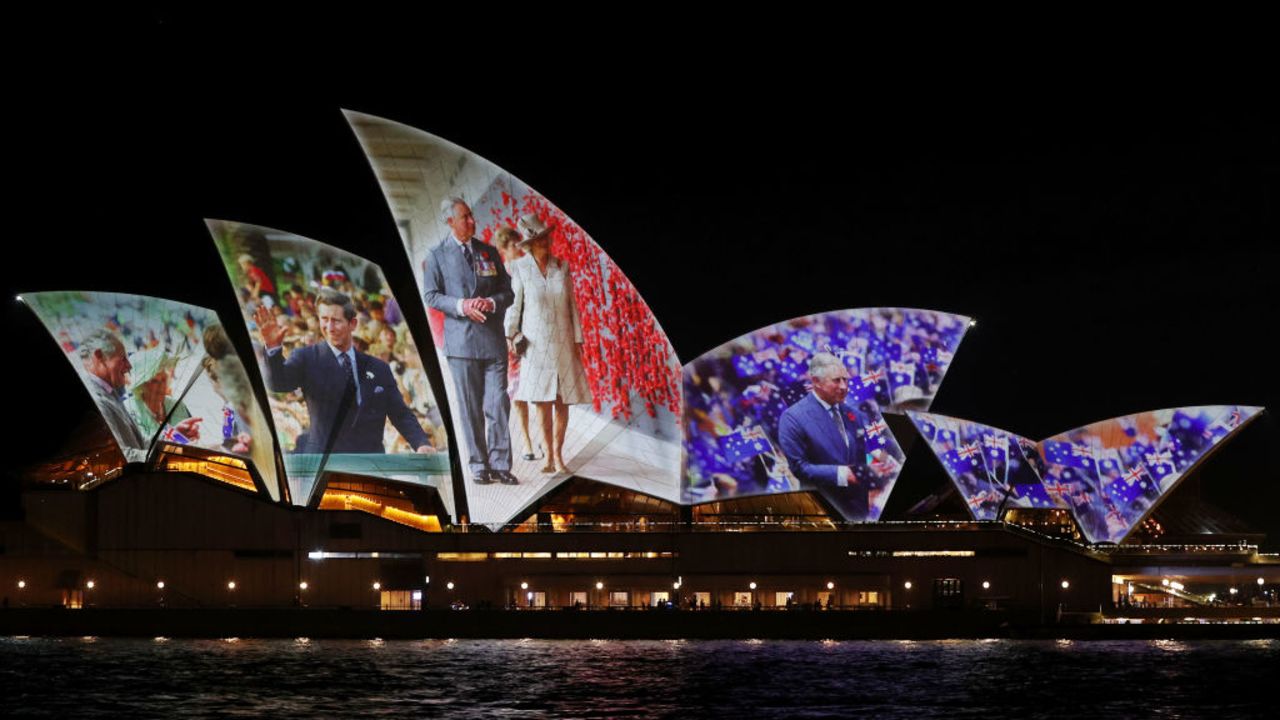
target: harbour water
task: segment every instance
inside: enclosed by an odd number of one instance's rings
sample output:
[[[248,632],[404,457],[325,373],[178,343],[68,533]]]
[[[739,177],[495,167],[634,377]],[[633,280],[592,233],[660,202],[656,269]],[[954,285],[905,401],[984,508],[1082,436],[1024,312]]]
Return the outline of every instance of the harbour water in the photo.
[[[1271,718],[1280,695],[1280,640],[1178,641],[959,640],[955,641],[430,640],[423,641],[343,640],[163,639],[0,637],[0,701],[8,716],[205,718],[226,716],[524,718],[553,717],[790,717],[962,718],[995,717],[1068,718]]]

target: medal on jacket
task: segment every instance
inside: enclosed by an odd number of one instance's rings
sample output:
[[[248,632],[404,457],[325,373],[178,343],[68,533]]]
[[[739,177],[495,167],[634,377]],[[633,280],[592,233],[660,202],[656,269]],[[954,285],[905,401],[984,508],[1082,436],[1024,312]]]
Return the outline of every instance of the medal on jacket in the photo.
[[[493,277],[497,275],[496,264],[483,253],[476,258],[475,271],[477,276],[482,277]]]

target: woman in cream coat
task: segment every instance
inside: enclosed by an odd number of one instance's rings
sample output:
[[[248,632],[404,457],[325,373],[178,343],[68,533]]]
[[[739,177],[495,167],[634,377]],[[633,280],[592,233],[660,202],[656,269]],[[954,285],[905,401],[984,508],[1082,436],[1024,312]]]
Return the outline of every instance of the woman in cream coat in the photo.
[[[520,384],[513,400],[531,402],[536,407],[547,456],[542,473],[569,473],[561,455],[568,419],[568,405],[592,402],[592,396],[581,359],[582,334],[568,264],[550,253],[550,229],[536,215],[526,214],[517,225],[526,255],[513,261],[509,268],[515,300],[505,315],[505,331],[510,349],[521,356]]]

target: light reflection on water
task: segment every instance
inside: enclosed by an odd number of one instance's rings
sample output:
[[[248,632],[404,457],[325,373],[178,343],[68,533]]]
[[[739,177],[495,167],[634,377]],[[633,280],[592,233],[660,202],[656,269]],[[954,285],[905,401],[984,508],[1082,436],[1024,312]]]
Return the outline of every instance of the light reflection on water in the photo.
[[[843,717],[856,714],[888,718],[1062,717],[1267,717],[1265,710],[1275,704],[1274,678],[1280,673],[1280,643],[1273,641],[1113,641],[1083,642],[995,640],[955,641],[638,641],[460,640],[394,641],[213,639],[209,640],[0,638],[0,680],[7,714],[90,717],[214,717],[232,714],[339,717],[354,714],[376,717],[445,715],[451,718],[652,716]]]

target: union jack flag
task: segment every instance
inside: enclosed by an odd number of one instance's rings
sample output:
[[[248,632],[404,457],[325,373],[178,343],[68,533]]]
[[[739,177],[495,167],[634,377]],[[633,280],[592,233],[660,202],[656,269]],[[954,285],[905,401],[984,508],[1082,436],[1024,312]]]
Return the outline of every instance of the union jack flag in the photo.
[[[1131,485],[1141,480],[1144,473],[1143,467],[1139,464],[1124,474],[1124,480]]]
[[[878,420],[869,425],[865,426],[865,430],[868,438],[872,438],[878,436],[887,430],[887,424],[882,420]]]

